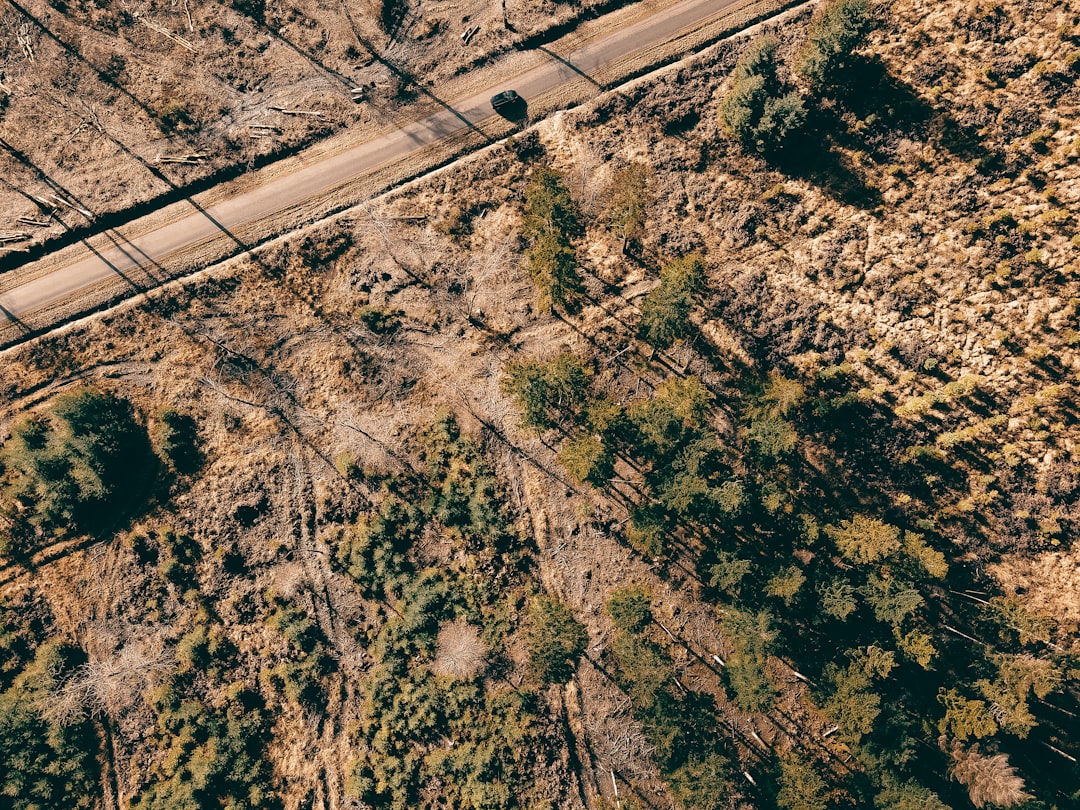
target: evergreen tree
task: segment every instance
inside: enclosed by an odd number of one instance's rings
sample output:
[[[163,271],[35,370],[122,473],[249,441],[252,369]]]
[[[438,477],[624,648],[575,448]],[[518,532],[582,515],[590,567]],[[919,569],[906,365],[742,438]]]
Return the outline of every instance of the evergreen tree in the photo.
[[[880,520],[860,513],[851,519],[843,520],[837,525],[827,525],[824,532],[835,542],[838,549],[845,558],[857,564],[866,564],[875,562],[892,554],[901,547],[899,529]]]
[[[740,583],[750,573],[752,566],[749,560],[738,558],[735,553],[727,551],[719,551],[716,556],[716,563],[709,568],[709,576],[708,583],[710,587],[730,592],[737,595]]]
[[[577,206],[565,185],[561,173],[548,167],[541,167],[534,170],[524,196],[525,202],[523,222],[523,234],[527,240],[532,240],[546,233],[557,233],[570,240],[581,237],[584,232],[579,218]]]
[[[4,449],[5,464],[15,472],[12,496],[31,510],[36,520],[61,533],[72,530],[93,532],[105,529],[128,517],[146,498],[157,474],[157,460],[152,451],[145,427],[141,425],[130,402],[117,396],[90,388],[82,388],[58,397],[47,412],[26,417],[12,427],[12,439]]]
[[[939,695],[939,700],[946,710],[944,717],[938,723],[941,734],[948,734],[959,740],[966,740],[972,737],[981,738],[993,735],[999,729],[986,701],[966,698],[956,689],[942,689]]]
[[[579,305],[583,288],[577,266],[576,252],[559,234],[552,232],[543,232],[534,239],[527,250],[530,276],[537,288],[539,296],[538,306],[541,311],[546,312],[556,305],[571,311]]]
[[[563,418],[577,419],[581,416],[587,396],[591,371],[573,354],[563,354],[546,363],[530,360],[509,362],[505,368],[505,375],[501,382],[502,393],[514,398],[522,415],[522,427],[540,431],[553,427]]]
[[[796,70],[814,90],[819,91],[834,85],[842,79],[845,69],[849,66],[852,53],[861,45],[866,35],[873,26],[868,0],[834,0],[810,27],[807,42],[800,53],[796,65]]]
[[[523,234],[528,243],[529,272],[540,293],[539,305],[542,311],[548,311],[554,304],[572,310],[579,304],[583,288],[572,243],[584,233],[578,216],[577,207],[558,172],[549,168],[540,168],[535,171],[525,192],[525,203],[523,219]]]
[[[589,483],[599,487],[607,483],[614,471],[614,454],[600,435],[585,433],[576,436],[568,441],[560,451],[558,457],[560,462],[572,478],[581,483]]]
[[[693,327],[690,316],[697,294],[704,285],[704,262],[699,254],[692,254],[667,264],[661,271],[661,285],[647,294],[641,305],[641,321],[639,329],[641,337],[657,349],[665,350],[677,341],[688,337],[692,332]]]
[[[725,611],[722,621],[722,631],[735,649],[724,670],[734,694],[735,702],[743,711],[752,712],[766,711],[772,704],[775,696],[775,690],[767,675],[765,667],[778,633],[772,627],[772,617],[765,611],[753,613],[730,608]]]
[[[891,778],[886,780],[883,789],[874,797],[874,804],[875,810],[950,810],[935,793],[913,781],[901,783]]]
[[[753,42],[737,64],[734,73],[734,85],[720,105],[719,114],[721,122],[731,135],[749,150],[768,155],[781,153],[789,146],[793,138],[805,125],[807,114],[801,97],[796,91],[790,91],[779,81],[776,57],[776,41],[769,36]]]
[[[873,730],[875,721],[881,711],[881,697],[872,689],[871,676],[865,669],[854,662],[844,670],[832,664],[826,671],[826,680],[830,687],[828,695],[822,707],[825,712],[840,728],[847,737],[856,743]]]
[[[636,239],[643,226],[650,199],[648,187],[653,175],[652,169],[644,163],[634,162],[615,171],[612,184],[612,192],[606,215],[609,225],[622,242],[622,248],[625,253],[629,243]]]
[[[632,406],[629,416],[637,432],[643,451],[657,461],[670,454],[705,428],[712,408],[713,396],[697,377],[672,377],[657,386],[652,399],[639,401]]]
[[[781,758],[780,767],[779,788],[776,799],[778,806],[787,810],[827,810],[829,805],[826,796],[826,784],[811,763],[796,753],[790,752]]]
[[[542,684],[567,682],[573,675],[577,660],[585,648],[587,637],[585,628],[575,620],[568,607],[558,599],[536,595],[530,602],[526,632],[526,641],[529,652],[529,670],[531,675]]]
[[[32,664],[14,680],[12,686],[0,694],[0,804],[12,810],[44,810],[48,808],[90,809],[97,806],[98,777],[95,759],[98,743],[90,723],[82,718],[66,724],[49,717],[48,710],[59,675],[70,666],[71,650],[54,641],[40,646]]]

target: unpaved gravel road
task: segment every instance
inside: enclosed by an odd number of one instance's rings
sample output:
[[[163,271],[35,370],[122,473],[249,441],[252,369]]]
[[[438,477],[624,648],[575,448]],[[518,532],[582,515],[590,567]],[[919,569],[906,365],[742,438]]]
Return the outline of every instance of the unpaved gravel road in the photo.
[[[664,46],[690,40],[713,24],[738,22],[774,10],[781,3],[743,0],[684,0],[586,41],[568,37],[570,47],[560,54],[557,43],[531,55],[532,66],[500,80],[496,72],[483,90],[444,103],[440,110],[363,143],[337,152],[312,153],[292,162],[291,170],[223,198],[213,190],[176,205],[168,216],[154,214],[9,273],[0,280],[0,343],[9,344],[104,303],[131,295],[213,261],[235,253],[284,229],[309,222],[321,212],[315,201],[333,198],[356,200],[356,193],[341,195],[343,189],[386,174],[388,168],[429,154],[430,166],[438,165],[439,146],[457,142],[456,153],[506,134],[511,125],[493,114],[487,100],[494,92],[511,86],[530,102],[530,113],[544,114],[565,105],[568,87],[579,88],[568,96],[579,101],[620,77],[640,70],[641,55],[654,64],[665,59]]]

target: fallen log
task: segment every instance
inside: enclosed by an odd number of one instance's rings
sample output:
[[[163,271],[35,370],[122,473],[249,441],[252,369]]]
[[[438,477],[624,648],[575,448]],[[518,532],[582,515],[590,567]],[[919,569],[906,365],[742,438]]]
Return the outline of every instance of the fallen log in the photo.
[[[320,118],[324,117],[323,112],[308,110],[293,110],[278,106],[272,106],[268,108],[286,115],[295,115],[316,117]]]

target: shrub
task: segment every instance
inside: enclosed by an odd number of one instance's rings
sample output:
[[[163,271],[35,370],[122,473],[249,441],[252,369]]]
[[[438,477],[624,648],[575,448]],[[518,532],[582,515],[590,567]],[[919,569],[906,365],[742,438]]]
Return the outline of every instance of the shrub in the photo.
[[[651,602],[651,595],[643,585],[633,585],[613,591],[604,606],[617,630],[625,632],[636,634],[644,630],[652,621]]]
[[[198,699],[185,697],[175,680],[159,691],[154,702],[159,715],[156,742],[165,755],[154,759],[158,763],[148,775],[149,779],[131,803],[132,810],[190,810],[207,807],[220,807],[232,810],[272,810],[282,805],[271,792],[272,773],[264,754],[274,723],[258,694],[239,688],[230,688],[225,700],[211,706]]]
[[[344,530],[336,551],[336,561],[349,576],[353,578],[369,598],[383,598],[400,587],[413,568],[407,558],[407,551],[419,535],[423,525],[423,517],[416,506],[392,494],[387,494],[375,514],[359,519],[355,525]]]
[[[400,328],[404,314],[403,310],[363,305],[356,312],[356,316],[369,330],[378,335],[391,335]]]
[[[71,529],[92,532],[107,529],[128,517],[144,502],[156,477],[158,465],[144,427],[139,423],[132,405],[126,400],[88,387],[58,397],[46,413],[25,417],[12,428],[12,440],[4,449],[5,463],[15,474],[13,496],[31,509],[36,521],[61,532]]]
[[[506,535],[506,520],[503,514],[499,486],[494,473],[475,441],[461,434],[455,418],[443,413],[433,424],[419,432],[418,439],[423,459],[429,494],[422,504],[423,513],[438,520],[454,535],[467,542],[495,548]]]
[[[643,508],[635,508],[632,513],[630,522],[627,531],[627,541],[630,546],[644,556],[650,558],[656,558],[663,552],[665,545],[666,526],[662,515],[658,514],[655,510]]]
[[[566,682],[571,678],[576,667],[576,660],[584,650],[587,640],[585,628],[575,620],[568,607],[558,599],[538,596],[532,599],[529,607],[526,640],[529,651],[529,672],[536,680],[544,684]]]

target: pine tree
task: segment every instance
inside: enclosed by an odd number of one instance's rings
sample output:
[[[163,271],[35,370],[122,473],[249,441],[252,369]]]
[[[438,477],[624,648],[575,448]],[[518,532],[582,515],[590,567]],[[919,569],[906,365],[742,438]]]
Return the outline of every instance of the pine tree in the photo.
[[[97,531],[105,529],[127,517],[144,502],[157,473],[158,462],[152,451],[145,427],[140,423],[130,402],[117,396],[90,388],[82,388],[58,397],[46,412],[29,416],[12,426],[12,441],[4,448],[5,464],[16,472],[12,496],[31,509],[36,520],[57,531]]]
[[[587,390],[591,372],[577,357],[571,354],[563,354],[546,363],[530,360],[510,362],[505,368],[506,374],[500,383],[503,393],[514,398],[522,415],[521,423],[523,427],[541,431],[555,426],[563,418],[577,419],[581,415],[587,396]]]
[[[782,153],[793,141],[794,136],[805,126],[807,115],[800,93],[786,89],[778,77],[775,39],[767,37],[754,41],[735,66],[733,87],[720,105],[719,116],[722,124],[745,148],[765,155]]]
[[[778,806],[787,810],[827,810],[829,805],[826,799],[826,783],[814,768],[812,764],[794,752],[790,752],[781,758],[780,765],[779,789],[776,799]]]
[[[587,639],[585,628],[575,620],[568,607],[558,599],[538,596],[532,599],[529,606],[526,639],[529,652],[529,672],[540,684],[565,683],[573,676],[577,659],[584,650]]]
[[[692,333],[693,325],[690,316],[697,294],[704,285],[705,275],[704,262],[699,254],[691,254],[666,265],[661,271],[661,285],[647,294],[641,306],[641,320],[639,329],[641,337],[657,349],[665,350],[677,341],[686,338]]]
[[[820,91],[837,83],[850,63],[850,56],[861,44],[873,25],[868,0],[834,0],[809,29],[807,42],[797,60],[796,71],[803,76],[813,89]]]
[[[858,564],[865,564],[875,562],[896,552],[901,546],[899,529],[876,518],[860,514],[849,520],[843,520],[837,525],[830,524],[825,527],[825,533],[835,542],[838,549],[845,558]]]
[[[650,201],[649,184],[653,176],[653,170],[644,163],[634,162],[615,171],[613,179],[611,197],[605,217],[614,232],[620,239],[624,253],[629,244],[636,239],[644,224],[646,214]]]
[[[563,182],[561,174],[551,168],[540,168],[535,171],[525,192],[525,204],[523,218],[523,234],[528,242],[529,273],[539,291],[539,306],[542,311],[550,310],[553,305],[573,310],[579,303],[583,289],[572,241],[584,235],[576,205]]]

